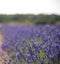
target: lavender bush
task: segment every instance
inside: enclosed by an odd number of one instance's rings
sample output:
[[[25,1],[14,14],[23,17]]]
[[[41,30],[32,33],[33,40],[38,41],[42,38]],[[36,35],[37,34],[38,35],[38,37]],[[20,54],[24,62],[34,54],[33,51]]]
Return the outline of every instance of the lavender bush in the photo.
[[[14,26],[4,25],[2,28],[3,36],[4,34],[4,39],[5,39],[3,44],[2,45],[2,50],[6,51],[9,57],[9,61],[10,62],[5,61],[5,64],[7,62],[7,64],[60,64],[60,26],[45,25],[31,26]]]

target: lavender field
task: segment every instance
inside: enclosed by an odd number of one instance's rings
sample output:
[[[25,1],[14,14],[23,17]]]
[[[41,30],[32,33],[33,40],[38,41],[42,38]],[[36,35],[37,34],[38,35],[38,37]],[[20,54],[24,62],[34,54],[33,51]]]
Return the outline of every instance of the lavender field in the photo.
[[[37,25],[29,26],[31,25],[27,26],[24,26],[20,25],[22,26],[18,25],[14,26],[8,25],[2,25],[1,29],[0,27],[0,32],[3,34],[4,40],[1,46],[1,49],[7,53],[8,58],[4,57],[6,58],[3,58],[4,63],[2,64],[60,64],[60,25]]]

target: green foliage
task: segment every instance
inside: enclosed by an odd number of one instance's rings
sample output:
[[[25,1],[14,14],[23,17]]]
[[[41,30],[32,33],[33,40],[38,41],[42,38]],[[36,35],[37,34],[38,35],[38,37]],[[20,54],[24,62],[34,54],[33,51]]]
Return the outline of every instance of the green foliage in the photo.
[[[58,22],[60,22],[60,15],[56,15],[54,14],[50,15],[38,14],[40,15],[27,14],[23,15],[25,14],[18,14],[14,15],[0,15],[0,23],[13,22],[19,22],[19,23],[28,21],[29,23],[40,24],[47,24],[45,23],[50,24],[54,24]]]
[[[45,53],[46,52],[40,52],[39,55],[39,57],[43,57]]]

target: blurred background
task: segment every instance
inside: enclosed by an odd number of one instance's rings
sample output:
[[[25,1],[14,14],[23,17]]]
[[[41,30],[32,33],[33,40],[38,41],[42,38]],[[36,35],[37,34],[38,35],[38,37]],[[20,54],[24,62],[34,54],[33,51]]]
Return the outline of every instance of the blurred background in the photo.
[[[37,24],[35,25],[40,24],[60,24],[60,0],[0,0],[0,24],[3,23],[17,24],[21,24],[25,25],[23,24],[28,25],[30,25]]]

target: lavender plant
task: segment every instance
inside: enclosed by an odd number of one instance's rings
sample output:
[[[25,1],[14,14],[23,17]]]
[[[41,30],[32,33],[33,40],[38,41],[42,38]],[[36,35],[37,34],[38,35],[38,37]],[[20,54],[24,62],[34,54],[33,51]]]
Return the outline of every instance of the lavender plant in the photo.
[[[60,64],[60,26],[55,26],[45,25],[31,26],[26,27],[28,26],[13,26],[5,25],[2,27],[2,31],[4,35],[5,40],[4,41],[3,46],[2,44],[2,49],[8,53],[9,58],[10,58],[8,63],[6,64]]]

